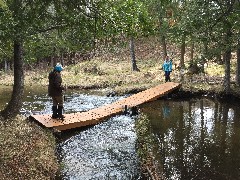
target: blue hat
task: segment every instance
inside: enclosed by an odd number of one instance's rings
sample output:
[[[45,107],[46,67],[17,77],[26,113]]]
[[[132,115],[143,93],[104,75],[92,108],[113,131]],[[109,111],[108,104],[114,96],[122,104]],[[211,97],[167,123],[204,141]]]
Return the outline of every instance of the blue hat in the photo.
[[[61,72],[63,69],[62,65],[59,63],[57,63],[57,64],[54,68],[55,71]]]

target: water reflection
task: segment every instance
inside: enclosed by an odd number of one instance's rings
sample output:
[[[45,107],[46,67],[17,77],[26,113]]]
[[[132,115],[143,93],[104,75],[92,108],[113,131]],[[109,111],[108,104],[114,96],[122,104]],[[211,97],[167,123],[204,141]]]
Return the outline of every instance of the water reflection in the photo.
[[[238,107],[232,104],[222,103],[212,101],[205,99],[200,100],[180,101],[179,102],[168,100],[157,101],[142,106],[142,112],[148,115],[151,121],[152,130],[159,142],[158,147],[161,158],[159,160],[162,164],[164,168],[163,173],[166,178],[170,180],[207,179],[222,179],[240,179],[240,122]]]

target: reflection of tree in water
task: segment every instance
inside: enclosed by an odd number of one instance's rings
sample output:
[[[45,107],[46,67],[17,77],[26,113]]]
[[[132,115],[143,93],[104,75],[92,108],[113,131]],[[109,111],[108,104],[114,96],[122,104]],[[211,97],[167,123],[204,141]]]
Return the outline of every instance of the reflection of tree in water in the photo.
[[[232,173],[233,174],[234,174],[233,178],[238,179],[239,179],[240,171],[240,151],[240,116],[240,112],[238,107],[234,107],[234,113],[233,124],[232,135],[230,141],[230,155],[229,160],[231,163],[229,168]]]
[[[238,107],[228,104],[222,104],[218,102],[214,102],[203,99],[201,100],[191,100],[187,102],[178,102],[168,101],[169,108],[170,110],[168,116],[165,115],[164,107],[166,107],[166,101],[161,101],[157,103],[150,104],[146,107],[143,108],[143,112],[150,115],[153,131],[159,142],[159,149],[161,156],[161,161],[164,166],[164,174],[167,179],[182,179],[186,180],[191,179],[239,179],[240,169],[240,112],[237,111]]]

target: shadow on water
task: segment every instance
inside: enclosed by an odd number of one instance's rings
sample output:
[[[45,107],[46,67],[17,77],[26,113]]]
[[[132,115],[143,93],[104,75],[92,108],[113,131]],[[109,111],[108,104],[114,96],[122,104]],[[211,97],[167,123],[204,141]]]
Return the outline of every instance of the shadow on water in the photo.
[[[157,148],[155,153],[159,154],[160,159],[155,159],[162,164],[163,172],[162,172],[166,179],[171,180],[188,180],[192,179],[197,180],[240,180],[240,117],[239,104],[215,101],[203,98],[204,99],[193,99],[186,101],[160,100],[143,105],[141,109],[142,113],[146,114],[150,120],[152,132],[157,140]]]

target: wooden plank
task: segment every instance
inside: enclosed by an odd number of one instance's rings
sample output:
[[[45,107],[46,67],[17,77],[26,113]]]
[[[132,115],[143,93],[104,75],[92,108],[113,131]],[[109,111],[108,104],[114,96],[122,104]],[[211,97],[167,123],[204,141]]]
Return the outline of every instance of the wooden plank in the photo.
[[[133,107],[144,103],[158,99],[160,97],[165,95],[181,86],[181,84],[172,82],[168,82],[157,86],[138,93],[128,97],[120,100],[111,104],[106,105],[95,109],[90,110],[86,112],[80,112],[68,114],[64,114],[65,118],[64,121],[63,121],[56,119],[52,119],[50,114],[38,115],[32,115],[29,117],[37,121],[46,127],[51,128],[53,127],[59,130],[65,130],[84,126],[96,124],[100,122],[104,119],[113,115],[115,115],[124,111],[125,106],[129,107]]]

